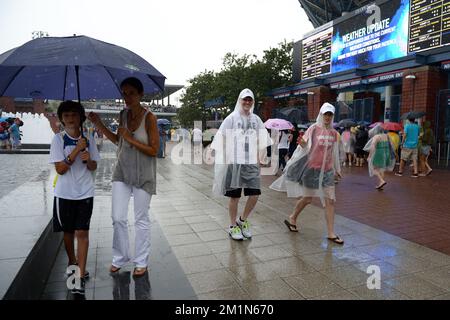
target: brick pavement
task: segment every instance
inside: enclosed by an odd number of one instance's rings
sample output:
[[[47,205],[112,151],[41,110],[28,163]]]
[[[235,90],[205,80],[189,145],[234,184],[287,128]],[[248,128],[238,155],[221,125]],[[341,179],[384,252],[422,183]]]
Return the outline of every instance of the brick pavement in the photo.
[[[344,167],[343,171],[344,177],[336,187],[336,213],[370,226],[385,231],[402,238],[450,255],[450,213],[448,196],[450,192],[450,170],[434,169],[431,175],[427,177],[411,178],[408,171],[401,177],[396,176],[392,173],[388,173],[386,179],[388,183],[382,192],[375,190],[376,178],[369,178],[367,167]],[[277,177],[271,176],[263,177],[264,184],[268,186]],[[316,200],[315,204],[320,205]]]

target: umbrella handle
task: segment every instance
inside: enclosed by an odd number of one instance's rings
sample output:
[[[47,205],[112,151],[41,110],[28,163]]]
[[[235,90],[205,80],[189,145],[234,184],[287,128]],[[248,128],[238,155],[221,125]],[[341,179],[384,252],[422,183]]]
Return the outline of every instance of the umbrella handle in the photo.
[[[81,139],[86,139],[86,143],[87,141],[88,140],[84,137],[83,130],[83,126],[82,124],[80,129],[81,135]],[[87,161],[85,160],[81,161],[85,164],[87,164]],[[84,149],[80,151],[82,151],[83,152],[87,150],[85,149]]]

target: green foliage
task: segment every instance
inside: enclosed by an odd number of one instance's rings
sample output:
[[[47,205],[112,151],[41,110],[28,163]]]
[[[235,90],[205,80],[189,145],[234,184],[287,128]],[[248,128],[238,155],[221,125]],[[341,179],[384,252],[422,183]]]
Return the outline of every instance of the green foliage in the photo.
[[[267,92],[275,88],[292,84],[292,52],[293,44],[285,41],[278,44],[278,47],[265,50],[261,59],[258,59],[256,55],[251,55],[245,54],[241,56],[234,53],[226,53],[223,59],[223,66],[220,72],[208,71],[206,70],[188,81],[190,84],[187,88],[185,93],[181,98],[183,107],[179,109],[177,116],[182,126],[188,127],[192,126],[194,120],[202,120],[211,119],[212,115],[211,110],[204,108],[205,102],[209,100],[216,99],[220,97],[224,97],[224,107],[233,110],[239,93],[243,88],[249,88],[254,92],[256,101],[265,96]],[[225,117],[227,113],[221,115]]]

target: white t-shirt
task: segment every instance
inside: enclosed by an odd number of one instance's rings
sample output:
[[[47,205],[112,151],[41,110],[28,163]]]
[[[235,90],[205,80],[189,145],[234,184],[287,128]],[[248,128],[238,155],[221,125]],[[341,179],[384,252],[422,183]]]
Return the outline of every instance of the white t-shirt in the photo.
[[[69,170],[64,174],[58,176],[54,192],[55,197],[72,200],[79,200],[94,197],[94,181],[92,172],[87,169],[87,165],[83,163],[79,155],[78,154]],[[75,138],[71,137],[67,133],[63,132],[54,136],[50,148],[50,158],[49,163],[53,164],[64,160],[73,150],[76,146],[77,141],[81,137]],[[99,153],[97,149],[95,141],[91,135],[88,139],[88,149],[91,159],[98,162],[100,159]]]
[[[193,132],[193,141],[196,142],[201,142],[202,140],[202,131],[200,129],[196,128],[194,128],[192,134]]]

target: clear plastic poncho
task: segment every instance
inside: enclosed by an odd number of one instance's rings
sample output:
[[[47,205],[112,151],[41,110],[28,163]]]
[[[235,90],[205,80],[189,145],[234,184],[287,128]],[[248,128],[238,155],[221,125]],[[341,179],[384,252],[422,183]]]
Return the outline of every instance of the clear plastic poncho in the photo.
[[[379,124],[369,131],[370,140],[368,141],[363,150],[369,153],[367,161],[368,161],[369,176],[372,177],[374,174],[374,170],[381,171],[381,172],[388,171],[393,171],[395,166],[395,152],[391,141],[388,134],[384,133],[384,130],[380,124]]]
[[[324,122],[323,113],[332,109],[334,115],[334,108],[330,103],[325,103],[321,108],[315,124],[308,128],[303,137],[307,144],[304,148],[300,144],[295,151],[292,157],[288,162],[284,171],[283,175],[271,184],[270,188],[277,191],[287,192],[287,197],[319,197],[323,206],[325,204],[324,198],[335,200],[335,183],[334,181],[335,173],[340,173],[340,168],[339,143],[338,132],[332,127],[333,119],[328,127]]]
[[[214,137],[211,147],[215,152],[213,193],[218,196],[223,195],[230,190],[238,188],[245,188],[260,189],[260,169],[259,165],[260,159],[264,159],[267,146],[271,145],[272,141],[261,119],[253,113],[254,107],[254,96],[252,91],[248,89],[243,89],[237,100],[234,111],[228,116],[225,119]],[[241,99],[247,96],[253,97],[253,103],[249,115],[246,115],[241,104]]]
[[[351,133],[350,129],[346,129],[341,135],[342,142],[344,151],[346,153],[353,153],[354,151],[355,138],[354,134]]]

